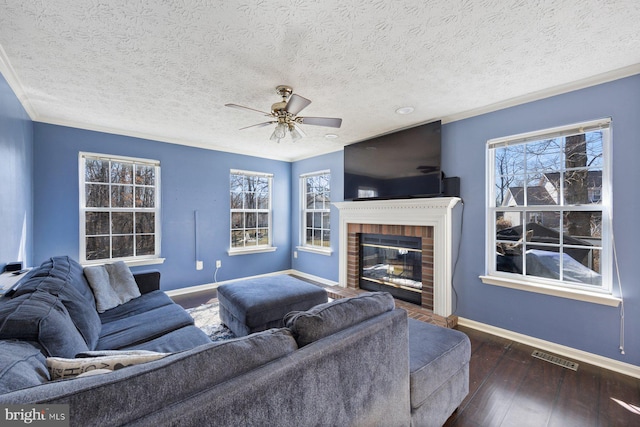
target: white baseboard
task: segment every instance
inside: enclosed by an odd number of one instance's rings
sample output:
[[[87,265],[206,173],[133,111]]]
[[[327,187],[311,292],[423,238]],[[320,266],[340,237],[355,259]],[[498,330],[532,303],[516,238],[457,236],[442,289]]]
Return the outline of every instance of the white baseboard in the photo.
[[[306,273],[295,270],[289,270],[289,274],[295,275],[306,279],[320,283],[327,286],[335,286],[339,287],[339,283],[334,281],[329,280],[321,277],[316,276]]]
[[[591,353],[547,341],[504,329],[460,317],[458,317],[458,325],[467,327],[518,342],[571,359],[576,360],[640,379],[640,367],[635,365],[623,362]]]
[[[223,284],[236,282],[251,279],[287,274],[295,275],[310,280],[329,286],[339,286],[338,283],[316,276],[290,269],[281,271],[258,275],[239,278],[229,280],[220,282],[210,283],[192,286],[189,287],[165,291],[166,294],[171,297],[174,296],[191,294],[192,293],[216,289],[219,286]]]

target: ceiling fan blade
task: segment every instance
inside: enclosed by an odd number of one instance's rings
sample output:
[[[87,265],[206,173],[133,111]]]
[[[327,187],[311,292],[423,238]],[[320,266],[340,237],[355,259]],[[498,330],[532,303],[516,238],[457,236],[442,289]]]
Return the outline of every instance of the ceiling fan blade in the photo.
[[[295,94],[292,94],[290,98],[285,107],[285,111],[294,115],[296,115],[312,102],[305,98]]]
[[[264,127],[278,122],[276,121],[268,121],[270,122],[265,122],[248,126],[246,127],[241,128],[238,130],[242,130],[254,127]]]
[[[225,104],[226,107],[236,108],[237,109],[246,110],[250,111],[257,112],[266,116],[272,116],[272,114],[266,112],[251,108],[235,104],[229,103],[231,104]]]
[[[342,122],[342,118],[337,118],[315,117],[300,117],[301,123],[305,124],[321,126],[329,127],[340,128]]]

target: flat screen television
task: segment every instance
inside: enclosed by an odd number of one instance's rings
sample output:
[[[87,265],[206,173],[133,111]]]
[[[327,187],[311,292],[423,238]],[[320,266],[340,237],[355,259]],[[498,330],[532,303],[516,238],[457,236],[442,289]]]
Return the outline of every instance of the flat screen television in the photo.
[[[441,121],[426,124],[379,136],[344,147],[344,200],[385,199],[441,196],[442,192],[441,151]]]

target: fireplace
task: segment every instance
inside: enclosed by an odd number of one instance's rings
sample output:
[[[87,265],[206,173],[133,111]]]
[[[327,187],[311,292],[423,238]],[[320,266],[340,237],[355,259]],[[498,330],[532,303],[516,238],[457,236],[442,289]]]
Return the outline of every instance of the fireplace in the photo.
[[[359,276],[360,254],[359,243],[361,234],[374,234],[398,236],[420,237],[422,246],[421,263],[421,275],[422,288],[420,306],[431,309],[435,314],[446,318],[452,314],[453,294],[451,282],[453,273],[453,261],[457,256],[462,210],[462,204],[460,198],[438,197],[439,198],[382,200],[339,202],[334,204],[339,211],[339,286],[355,288],[360,287]]]
[[[390,292],[395,298],[417,304],[429,310],[434,310],[434,271],[433,266],[434,250],[433,227],[427,226],[414,226],[371,224],[360,224],[350,223],[347,228],[348,232],[347,254],[347,277],[346,288],[361,288],[367,290]],[[409,290],[407,286],[393,286],[402,282],[409,283],[399,276],[400,272],[399,259],[389,259],[389,268],[393,267],[392,275],[385,280],[385,287],[375,285],[372,280],[366,280],[363,288],[361,279],[364,262],[369,262],[368,267],[383,268],[372,263],[375,259],[373,258],[375,246],[396,246],[406,250],[409,246],[419,251],[420,261],[411,266],[413,278],[419,283],[414,283],[416,289]],[[388,254],[393,258],[393,249],[381,251],[380,264],[384,264],[383,255]],[[367,246],[360,246],[363,239],[369,240]],[[363,255],[371,258],[363,260]],[[396,283],[392,286],[392,278]],[[383,271],[378,271],[380,276]]]
[[[359,238],[359,287],[364,290],[375,291],[385,291],[391,293],[395,298],[416,304],[421,306],[422,280],[422,245],[420,237],[401,236],[360,233]]]

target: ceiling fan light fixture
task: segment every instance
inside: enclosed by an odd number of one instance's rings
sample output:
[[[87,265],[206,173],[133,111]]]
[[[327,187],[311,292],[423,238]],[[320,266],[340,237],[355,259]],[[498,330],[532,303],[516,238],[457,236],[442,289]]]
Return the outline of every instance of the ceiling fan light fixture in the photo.
[[[302,138],[303,137],[300,133],[296,128],[293,128],[290,132],[292,140],[295,141],[296,141]]]
[[[303,130],[298,127],[294,122],[289,125],[289,129],[292,140],[295,142],[300,139],[306,136],[306,135]]]
[[[281,123],[278,123],[275,129],[271,139],[281,139],[285,137],[287,131],[287,127],[285,123],[279,122]]]
[[[276,135],[276,131],[274,131],[271,136],[270,139],[271,141],[275,141],[279,143],[281,138],[278,138]]]

